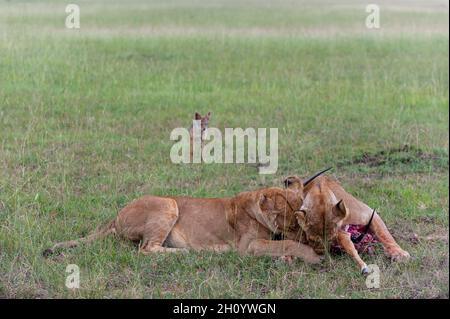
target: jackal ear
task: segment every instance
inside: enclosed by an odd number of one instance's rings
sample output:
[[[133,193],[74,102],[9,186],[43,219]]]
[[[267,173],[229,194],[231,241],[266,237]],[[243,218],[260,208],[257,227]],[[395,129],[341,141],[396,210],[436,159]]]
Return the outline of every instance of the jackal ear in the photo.
[[[209,121],[210,115],[211,117],[211,112],[208,112],[206,116],[205,116]]]
[[[348,210],[343,200],[341,199],[333,208],[333,214],[338,221],[342,220],[346,218],[348,214]]]
[[[196,112],[194,118],[196,120],[201,120],[202,117],[201,116],[198,112]]]

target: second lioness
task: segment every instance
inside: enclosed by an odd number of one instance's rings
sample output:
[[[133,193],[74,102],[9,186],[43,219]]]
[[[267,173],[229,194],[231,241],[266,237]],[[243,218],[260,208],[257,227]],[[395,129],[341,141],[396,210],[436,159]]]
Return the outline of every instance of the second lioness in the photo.
[[[350,225],[365,225],[369,226],[368,228],[383,245],[386,255],[395,261],[406,260],[410,258],[409,253],[401,248],[390,233],[382,219],[373,209],[350,194],[335,180],[326,176],[322,176],[316,179],[306,187],[299,176],[289,176],[284,182],[287,189],[300,189],[304,195],[303,203],[298,212],[295,213],[300,226],[304,232],[303,241],[312,247],[317,253],[321,254],[334,242],[340,245],[357,263],[362,273],[368,273],[368,268],[366,264],[359,255],[351,239],[350,233],[345,230],[345,226]]]

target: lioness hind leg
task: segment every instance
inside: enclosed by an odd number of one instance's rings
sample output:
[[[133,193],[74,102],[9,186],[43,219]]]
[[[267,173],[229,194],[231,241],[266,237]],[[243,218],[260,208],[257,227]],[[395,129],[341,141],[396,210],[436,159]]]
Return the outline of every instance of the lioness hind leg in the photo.
[[[178,219],[178,206],[174,200],[172,204],[159,214],[151,214],[146,220],[139,252],[145,254],[151,253],[174,252],[188,251],[185,249],[181,248],[163,247],[163,245]]]
[[[119,213],[115,223],[117,234],[122,237],[134,241],[140,241],[139,252],[145,253],[156,252],[163,252],[174,251],[171,249],[166,249],[162,247],[177,221],[179,216],[179,212],[177,203],[174,199],[154,196],[145,196],[136,200],[125,207]]]
[[[385,252],[392,260],[397,261],[401,261],[406,260],[410,258],[410,254],[399,246],[388,230],[385,224],[379,216],[378,214],[375,214],[372,223],[370,227],[378,239],[382,243]]]

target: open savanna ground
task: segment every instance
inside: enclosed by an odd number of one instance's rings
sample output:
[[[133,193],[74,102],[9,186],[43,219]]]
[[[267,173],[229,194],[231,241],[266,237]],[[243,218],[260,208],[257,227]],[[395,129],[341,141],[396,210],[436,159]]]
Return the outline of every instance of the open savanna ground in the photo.
[[[365,1],[326,2],[316,1],[77,1],[81,10],[81,29],[65,29],[65,4],[59,1],[0,1],[0,297],[13,298],[130,298],[135,297],[224,298],[449,298],[448,204],[449,108],[448,71],[448,1],[380,1],[381,29],[366,29]],[[290,265],[268,257],[242,256],[233,252],[218,254],[198,251],[185,254],[142,256],[131,243],[111,237],[46,259],[40,253],[54,242],[80,237],[114,217],[125,204],[143,194],[221,197],[267,186],[281,185],[283,177],[294,173],[304,177],[327,166],[348,191],[378,210],[400,245],[412,255],[410,263],[390,263],[380,247],[374,256],[363,256],[366,262],[381,267],[381,288],[368,289],[354,262],[346,255],[330,255],[319,268],[297,261]],[[279,168],[275,175],[260,176],[254,165],[175,165],[170,162],[170,131],[177,127],[188,127],[194,112],[212,112],[211,127],[279,128]],[[67,264],[77,264],[81,271],[81,289],[69,290],[65,285]]]

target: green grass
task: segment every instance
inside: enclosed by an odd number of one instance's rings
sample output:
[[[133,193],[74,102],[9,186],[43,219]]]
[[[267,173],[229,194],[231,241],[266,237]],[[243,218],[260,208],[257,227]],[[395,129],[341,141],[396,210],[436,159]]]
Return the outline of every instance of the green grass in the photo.
[[[196,1],[136,2],[81,1],[81,30],[65,30],[64,4],[50,1],[0,1],[0,297],[60,297],[246,298],[432,298],[449,296],[448,241],[410,241],[414,235],[448,234],[448,9],[439,2],[381,4],[381,30],[366,30],[364,24],[366,13],[362,4],[332,5],[314,2],[262,2]],[[299,261],[290,266],[268,258],[210,253],[140,256],[132,244],[112,238],[68,251],[59,257],[44,259],[40,251],[57,241],[80,237],[114,216],[128,202],[143,194],[219,197],[265,186],[281,185],[283,177],[290,174],[306,175],[330,165],[335,167],[333,174],[342,181],[345,188],[379,211],[399,243],[414,256],[406,265],[389,263],[379,248],[376,256],[365,256],[366,263],[376,263],[381,269],[381,289],[368,289],[349,256],[330,256],[322,268],[311,267]],[[188,127],[194,112],[212,111],[211,127],[277,127],[279,131],[279,166],[276,175],[260,176],[251,165],[177,165],[170,163],[170,131],[176,127]],[[81,289],[72,292],[65,287],[65,267],[73,262],[81,267]]]

